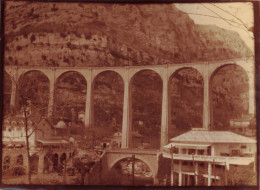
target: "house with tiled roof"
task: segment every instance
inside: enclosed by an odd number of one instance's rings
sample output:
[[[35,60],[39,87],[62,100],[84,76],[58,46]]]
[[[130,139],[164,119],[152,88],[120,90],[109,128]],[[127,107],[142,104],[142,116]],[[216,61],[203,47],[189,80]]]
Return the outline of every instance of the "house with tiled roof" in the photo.
[[[163,154],[164,158],[173,160],[172,168],[171,175],[175,177],[176,182],[179,186],[186,185],[206,185],[210,186],[213,182],[224,180],[222,175],[225,170],[229,170],[229,165],[234,165],[239,166],[244,165],[248,165],[255,162],[256,148],[256,141],[255,139],[243,136],[230,131],[212,131],[197,129],[192,130],[171,139],[169,143],[164,147]],[[171,183],[175,183],[173,179]]]

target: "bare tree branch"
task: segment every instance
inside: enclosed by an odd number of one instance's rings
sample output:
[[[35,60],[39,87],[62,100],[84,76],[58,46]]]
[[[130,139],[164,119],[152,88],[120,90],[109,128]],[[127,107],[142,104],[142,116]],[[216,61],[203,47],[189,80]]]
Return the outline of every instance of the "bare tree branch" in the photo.
[[[249,32],[249,29],[243,21],[239,18],[233,14],[216,5],[212,3],[210,3],[211,5],[216,7],[221,10],[227,13],[232,16],[239,21],[240,21],[240,22]]]

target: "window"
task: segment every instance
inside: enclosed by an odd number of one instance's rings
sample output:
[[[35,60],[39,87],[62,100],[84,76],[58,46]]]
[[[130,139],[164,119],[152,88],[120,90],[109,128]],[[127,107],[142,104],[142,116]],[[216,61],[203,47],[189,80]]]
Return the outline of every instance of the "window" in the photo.
[[[191,155],[195,155],[195,149],[188,149],[188,154]]]
[[[10,156],[5,156],[4,158],[3,165],[3,169],[4,171],[10,168],[11,160]]]
[[[240,150],[232,150],[232,156],[240,156]]]
[[[204,150],[198,150],[198,155],[204,155]]]
[[[17,159],[16,164],[19,165],[23,165],[23,157],[24,156],[21,155],[17,156]]]
[[[245,145],[241,145],[241,149],[246,149],[248,147]]]
[[[173,153],[176,154],[178,154],[180,152],[178,151],[179,149],[175,147],[173,149]]]
[[[190,163],[186,161],[184,161],[183,160],[182,165],[188,165]]]
[[[207,155],[211,155],[211,147],[208,147],[207,151]]]
[[[187,151],[184,147],[182,150],[182,154],[186,154]]]

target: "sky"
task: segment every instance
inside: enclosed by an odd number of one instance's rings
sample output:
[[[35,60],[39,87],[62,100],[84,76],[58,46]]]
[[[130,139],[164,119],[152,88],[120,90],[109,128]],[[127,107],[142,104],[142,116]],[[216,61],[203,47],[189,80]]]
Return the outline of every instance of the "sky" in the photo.
[[[235,2],[237,3],[210,3],[178,4],[174,4],[177,8],[187,13],[196,13],[194,14],[188,14],[192,20],[193,19],[196,24],[211,25],[213,24],[222,28],[238,32],[241,37],[252,51],[254,53],[254,44],[253,33],[247,30],[254,25],[253,8],[253,4],[249,2],[245,3]],[[201,15],[195,15],[199,13]],[[217,16],[219,18],[213,18]]]

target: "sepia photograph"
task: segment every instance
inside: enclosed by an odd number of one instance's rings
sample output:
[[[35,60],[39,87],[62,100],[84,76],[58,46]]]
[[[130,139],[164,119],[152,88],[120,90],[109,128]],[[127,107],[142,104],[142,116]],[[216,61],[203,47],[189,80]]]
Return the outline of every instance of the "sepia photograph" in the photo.
[[[2,1],[3,64],[2,121],[2,146],[1,185],[52,185],[143,186],[258,186],[258,167],[256,117],[254,8],[259,4],[250,2],[200,3],[149,3],[87,2],[13,1]]]

